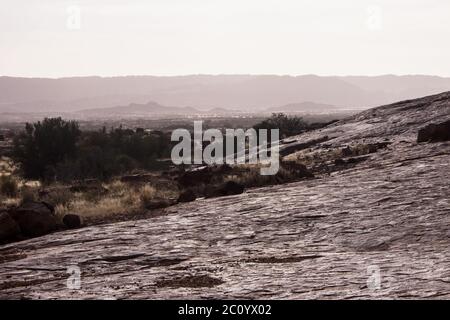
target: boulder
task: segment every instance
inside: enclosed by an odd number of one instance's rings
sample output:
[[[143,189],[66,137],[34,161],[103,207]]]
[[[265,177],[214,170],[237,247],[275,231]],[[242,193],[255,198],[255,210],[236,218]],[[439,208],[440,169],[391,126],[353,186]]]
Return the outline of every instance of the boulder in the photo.
[[[170,206],[172,204],[168,201],[164,200],[158,200],[154,199],[156,200],[152,200],[146,203],[145,204],[145,208],[149,210],[160,209],[165,208]]]
[[[54,214],[54,210],[53,206],[45,202],[37,202],[31,201],[23,204],[10,212],[11,217],[14,219],[19,226],[23,235],[30,237],[40,236],[56,230],[57,226],[57,220]]]
[[[302,164],[295,161],[282,161],[281,166],[282,167],[287,170],[295,174],[296,177],[303,178],[311,178],[315,176],[308,170],[306,166]]]
[[[20,233],[20,229],[18,225],[12,217],[6,211],[2,211],[1,213],[0,211],[0,241],[1,241],[17,237]]]
[[[215,188],[211,188],[207,189],[206,194],[206,198],[216,197],[233,195],[240,194],[244,192],[245,188],[243,185],[233,181],[229,181],[224,184],[220,186]]]
[[[196,199],[196,195],[195,192],[189,189],[188,190],[181,192],[180,196],[178,198],[178,202],[191,202],[195,200]]]
[[[419,130],[417,138],[417,142],[433,142],[446,141],[450,140],[450,120],[439,124],[431,124]]]
[[[63,218],[63,222],[66,227],[66,228],[71,229],[79,228],[82,226],[82,222],[81,217],[75,214],[65,214]]]
[[[221,165],[207,166],[206,167],[198,168],[193,170],[187,171],[181,174],[178,180],[179,185],[183,187],[190,187],[196,185],[203,184],[207,184],[211,183],[214,178],[220,179],[223,176],[229,173],[233,170],[232,167],[226,164]]]
[[[383,142],[381,142],[371,143],[367,144],[367,152],[370,153],[374,153],[381,149],[383,149],[387,147],[387,146],[391,144],[391,142],[387,141]]]
[[[187,187],[195,185],[203,184],[207,184],[210,183],[213,177],[212,173],[207,169],[198,169],[200,170],[187,171],[182,174],[181,175],[178,180],[179,185],[183,187]]]

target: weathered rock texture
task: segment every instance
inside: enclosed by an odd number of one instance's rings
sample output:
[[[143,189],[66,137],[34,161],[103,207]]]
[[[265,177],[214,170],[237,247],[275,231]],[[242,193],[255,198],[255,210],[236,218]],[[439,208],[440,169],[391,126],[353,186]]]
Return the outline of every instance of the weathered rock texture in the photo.
[[[373,109],[328,127],[296,138],[301,142],[328,136],[327,148],[342,148],[351,143],[392,141],[390,145],[369,155],[368,159],[352,167],[305,181],[250,190],[240,195],[199,200],[166,208],[166,214],[145,220],[131,221],[61,232],[0,247],[0,297],[5,298],[122,298],[126,299],[149,298],[247,298],[300,298],[350,299],[369,298],[450,298],[450,142],[416,144],[418,130],[429,123],[442,122],[450,118],[450,93],[440,95]],[[67,267],[77,265],[81,271],[81,290],[67,288]],[[314,148],[326,148],[317,144]]]

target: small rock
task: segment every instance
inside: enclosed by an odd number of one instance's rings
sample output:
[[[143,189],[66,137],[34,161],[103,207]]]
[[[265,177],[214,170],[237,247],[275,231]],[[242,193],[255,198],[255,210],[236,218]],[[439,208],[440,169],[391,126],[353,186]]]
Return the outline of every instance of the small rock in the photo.
[[[419,130],[417,140],[417,142],[433,142],[446,141],[450,140],[450,120],[439,124],[431,124]]]
[[[196,195],[192,190],[188,189],[188,190],[182,192],[178,198],[178,202],[191,202],[195,200],[196,200]]]
[[[345,146],[347,147],[341,149],[341,153],[343,157],[347,157],[352,155],[353,154],[352,150],[349,146]]]
[[[0,212],[0,241],[1,241],[13,238],[19,235],[20,233],[20,229],[18,225],[15,221],[8,213],[4,211],[5,212]]]
[[[235,195],[243,193],[245,188],[243,185],[233,181],[229,181],[224,184],[218,187],[209,189],[206,193],[207,198],[224,196],[233,195]]]
[[[168,201],[162,200],[153,200],[151,201],[150,201],[145,204],[145,208],[149,210],[165,208],[171,205]]]
[[[226,164],[221,165],[207,166],[202,168],[196,169],[182,173],[179,177],[178,180],[179,185],[183,187],[189,187],[193,185],[204,184],[208,184],[215,178],[221,177],[227,174],[233,170],[232,167]]]
[[[65,226],[69,229],[81,228],[82,222],[81,217],[75,214],[66,214],[63,218],[63,222]]]

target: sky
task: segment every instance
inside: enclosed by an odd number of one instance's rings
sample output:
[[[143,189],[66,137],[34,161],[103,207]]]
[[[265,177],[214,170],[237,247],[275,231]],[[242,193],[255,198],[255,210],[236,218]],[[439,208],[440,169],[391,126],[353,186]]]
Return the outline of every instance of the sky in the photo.
[[[450,1],[442,0],[202,0],[0,0],[0,76],[50,77],[87,76],[217,74],[340,75],[421,74],[450,76]]]

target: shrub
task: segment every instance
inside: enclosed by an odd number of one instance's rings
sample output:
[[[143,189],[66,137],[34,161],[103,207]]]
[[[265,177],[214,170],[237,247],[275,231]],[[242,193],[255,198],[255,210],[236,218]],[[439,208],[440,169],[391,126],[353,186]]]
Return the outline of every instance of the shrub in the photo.
[[[4,195],[9,197],[13,197],[17,195],[18,189],[18,184],[16,179],[10,175],[6,176],[5,175],[0,177],[0,193]]]
[[[24,187],[21,191],[21,204],[34,201],[37,201],[38,197],[37,191],[32,188],[28,187]]]
[[[140,191],[140,200],[143,207],[145,207],[149,205],[155,197],[156,193],[156,189],[154,187],[147,185],[146,185],[142,187]]]
[[[271,117],[255,125],[253,128],[257,130],[262,129],[279,129],[280,138],[291,136],[299,134],[307,130],[308,126],[306,122],[300,117],[292,116],[288,116],[282,113],[273,113]]]
[[[50,203],[55,206],[68,206],[68,205],[73,198],[74,196],[71,191],[66,188],[59,188],[54,190],[53,190],[46,196],[45,196],[43,200]]]
[[[45,175],[49,172],[48,168],[54,166],[68,157],[74,157],[76,154],[76,144],[80,131],[77,123],[73,121],[65,121],[60,118],[45,118],[44,120],[33,124],[27,123],[24,131],[14,139],[13,148],[13,157],[21,163],[22,169],[26,178],[39,179],[50,178]]]

